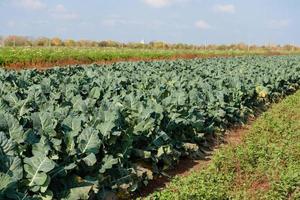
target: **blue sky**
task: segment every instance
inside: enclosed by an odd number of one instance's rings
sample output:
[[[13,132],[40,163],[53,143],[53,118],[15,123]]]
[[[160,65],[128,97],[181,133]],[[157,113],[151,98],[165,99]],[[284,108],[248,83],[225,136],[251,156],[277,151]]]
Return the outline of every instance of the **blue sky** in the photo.
[[[145,40],[147,42],[154,40],[160,40],[174,43],[179,42],[197,44],[209,43],[214,44],[225,44],[241,42],[253,44],[266,44],[270,43],[283,44],[289,43],[300,45],[300,0],[294,0],[84,0],[0,0],[0,35],[7,35],[12,34],[32,36],[36,37],[41,36],[80,39],[102,40],[111,39],[125,42]]]

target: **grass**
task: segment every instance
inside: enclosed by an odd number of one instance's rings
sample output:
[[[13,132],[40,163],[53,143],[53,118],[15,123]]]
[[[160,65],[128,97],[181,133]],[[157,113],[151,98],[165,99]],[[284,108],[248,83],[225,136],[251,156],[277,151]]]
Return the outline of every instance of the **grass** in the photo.
[[[273,52],[258,50],[243,51],[241,50],[175,50],[140,49],[118,48],[101,48],[93,47],[90,48],[78,47],[14,47],[16,48],[9,47],[0,48],[0,66],[14,67],[21,68],[32,66],[47,66],[73,64],[86,64],[96,62],[101,62],[138,59],[138,60],[143,60],[181,58],[188,58],[199,57],[216,56],[220,55],[225,56],[235,56],[244,55],[276,53],[286,54],[292,52]]]
[[[164,190],[153,193],[146,199],[170,199],[174,200],[203,199],[264,199],[268,200],[291,199],[300,199],[300,91],[288,97],[280,103],[274,106],[257,120],[251,128],[244,139],[244,142],[236,146],[233,145],[220,148],[213,157],[212,162],[208,168],[202,171],[192,173],[192,175],[185,177],[176,177]]]

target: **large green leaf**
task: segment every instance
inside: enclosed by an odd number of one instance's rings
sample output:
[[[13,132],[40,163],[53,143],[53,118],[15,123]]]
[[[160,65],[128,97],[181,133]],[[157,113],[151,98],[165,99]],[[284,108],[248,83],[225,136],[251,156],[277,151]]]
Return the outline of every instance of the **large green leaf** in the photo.
[[[82,119],[78,117],[74,116],[68,116],[63,122],[62,127],[65,134],[64,137],[65,137],[65,141],[67,146],[67,150],[70,155],[72,155],[76,154],[75,143],[75,137],[80,133],[81,129],[81,127]]]
[[[74,96],[72,99],[73,108],[75,111],[79,111],[84,112],[87,110],[87,106],[86,104],[80,95],[76,95],[78,96]]]
[[[104,122],[98,125],[97,128],[101,133],[103,136],[109,138],[110,136],[110,134],[112,130],[116,125],[114,121],[108,121]]]
[[[19,144],[24,142],[27,137],[27,135],[24,131],[18,120],[12,114],[6,113],[1,113],[1,110],[0,112],[0,131],[4,131],[9,133],[9,138],[15,142]]]
[[[11,177],[7,174],[0,172],[0,197],[4,194],[5,190],[9,188],[14,182],[13,178]]]
[[[0,172],[2,172],[10,176],[14,181],[21,180],[23,177],[23,165],[20,158],[15,156],[0,156],[0,164],[1,162],[0,168]]]
[[[99,117],[102,117],[101,121],[96,127],[101,133],[104,137],[109,138],[110,138],[112,132],[115,127],[119,127],[120,123],[119,125],[120,116],[117,110],[109,110],[105,111],[100,111],[102,116]]]
[[[89,97],[94,99],[98,99],[100,97],[101,93],[101,88],[99,87],[94,87],[94,89],[93,87],[89,93]]]
[[[39,130],[42,133],[46,135],[48,135],[52,137],[55,137],[57,133],[56,133],[55,129],[57,124],[57,120],[55,119],[54,118],[52,114],[47,112],[41,112],[39,113],[33,113],[31,117],[32,119],[33,127],[35,130]]]
[[[89,177],[85,177],[83,178],[74,174],[67,178],[69,179],[64,179],[63,182],[65,186],[65,188],[54,188],[59,190],[59,196],[58,194],[59,199],[69,200],[84,199],[90,199],[91,197],[90,195],[92,191],[96,191],[96,189],[98,186],[98,181],[95,179]]]
[[[36,186],[40,186],[44,185],[47,180],[47,173],[51,171],[55,166],[55,162],[45,156],[36,156],[29,158],[25,158],[24,161],[25,164],[24,167],[26,173],[26,177],[28,181],[28,186],[31,187]]]
[[[87,166],[93,166],[97,161],[95,154],[92,153],[90,154],[84,158],[83,159],[83,160]]]
[[[32,151],[33,155],[38,156],[46,156],[48,155],[50,150],[51,150],[51,145],[49,140],[46,136],[42,135],[38,143],[34,143],[32,146]]]
[[[102,163],[103,163],[100,170],[100,173],[105,173],[105,171],[112,168],[113,166],[114,165],[118,163],[120,161],[116,158],[115,158],[111,155],[107,155],[103,158]]]
[[[4,132],[0,132],[0,155],[13,155],[15,154],[14,150],[15,146],[14,142],[10,139],[8,139]]]
[[[80,117],[74,116],[69,116],[65,119],[64,119],[63,123],[62,123],[64,131],[64,132],[69,134],[73,137],[77,136],[81,130],[81,125],[82,119]]]
[[[81,153],[87,153],[85,154],[92,153],[97,154],[99,151],[101,144],[101,140],[100,140],[98,135],[98,131],[90,127],[83,130],[78,137],[77,142],[78,140],[78,146]]]
[[[84,199],[85,200],[89,199],[89,193],[92,188],[92,186],[90,185],[86,186],[84,186],[72,188],[68,191],[69,193],[67,197],[62,199],[63,200],[80,200]]]

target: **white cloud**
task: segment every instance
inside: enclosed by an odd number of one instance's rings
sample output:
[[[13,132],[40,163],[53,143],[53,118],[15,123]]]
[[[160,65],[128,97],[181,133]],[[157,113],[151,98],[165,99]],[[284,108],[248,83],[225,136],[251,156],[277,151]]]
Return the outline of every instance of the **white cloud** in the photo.
[[[189,1],[191,0],[143,0],[144,2],[145,3],[150,6],[157,8],[160,8],[168,6],[175,3],[184,3]]]
[[[288,27],[291,23],[292,22],[288,19],[280,19],[276,20],[273,20],[269,21],[268,26],[269,24],[269,28],[274,29],[280,29]]]
[[[56,12],[66,12],[67,11],[65,7],[63,6],[65,5],[59,4],[57,5],[56,6],[54,10]]]
[[[235,5],[231,4],[216,4],[218,5],[214,5],[213,8],[214,11],[220,13],[228,13],[232,14],[236,12],[236,10]]]
[[[61,20],[75,20],[79,18],[79,15],[76,13],[65,8],[65,6],[61,4],[59,4],[55,6],[55,8],[50,10],[50,14],[53,18]]]
[[[144,0],[145,3],[151,6],[159,8],[164,7],[171,4],[172,2],[172,0]]]
[[[40,10],[46,8],[46,5],[39,0],[14,0],[14,2],[13,2],[16,6],[20,6],[26,9],[33,10]]]
[[[195,27],[199,29],[204,30],[211,29],[211,25],[206,22],[207,21],[201,20],[199,20],[195,22]]]

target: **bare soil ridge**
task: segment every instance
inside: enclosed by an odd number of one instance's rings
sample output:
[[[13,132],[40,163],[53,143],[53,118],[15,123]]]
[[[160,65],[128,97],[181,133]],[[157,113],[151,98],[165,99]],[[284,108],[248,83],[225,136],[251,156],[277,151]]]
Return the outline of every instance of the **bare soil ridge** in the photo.
[[[247,56],[247,54],[238,55],[218,54],[205,54],[201,55],[197,54],[179,54],[167,58],[163,57],[159,58],[152,59],[154,58],[143,58],[135,57],[124,59],[117,59],[105,60],[95,61],[85,60],[85,61],[73,59],[65,59],[57,61],[49,61],[31,62],[25,63],[21,62],[13,63],[8,64],[5,68],[11,70],[35,69],[41,70],[45,70],[50,69],[57,66],[63,67],[67,67],[70,65],[77,65],[98,64],[110,64],[120,62],[129,62],[150,61],[172,60],[182,59],[186,59],[207,58],[216,58],[223,57],[221,58],[236,57]],[[250,55],[272,56],[285,55],[289,55],[277,52],[268,52],[270,53],[252,54]]]

